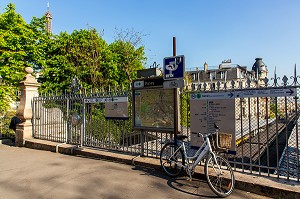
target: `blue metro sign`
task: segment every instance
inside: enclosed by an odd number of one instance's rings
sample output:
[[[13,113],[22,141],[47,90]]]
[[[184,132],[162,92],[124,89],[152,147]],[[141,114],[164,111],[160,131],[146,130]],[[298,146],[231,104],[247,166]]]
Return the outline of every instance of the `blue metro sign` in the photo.
[[[185,66],[185,59],[184,55],[179,55],[181,56],[177,56],[164,58],[163,69],[163,79],[166,80],[175,79],[179,79],[184,78]]]

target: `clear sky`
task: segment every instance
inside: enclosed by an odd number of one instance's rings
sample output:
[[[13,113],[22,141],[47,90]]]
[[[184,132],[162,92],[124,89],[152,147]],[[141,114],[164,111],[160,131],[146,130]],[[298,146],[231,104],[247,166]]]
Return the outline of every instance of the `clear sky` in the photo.
[[[0,0],[0,10],[2,14],[7,4],[11,2],[15,4],[18,13],[29,23],[33,16],[40,17],[47,11],[47,2],[50,1],[50,10],[53,16],[53,34],[59,34],[62,30],[70,33],[76,29],[87,29],[88,25],[100,31],[104,30],[104,39],[110,44],[114,39],[115,28],[122,29],[133,29],[146,35],[143,39],[148,59],[147,68],[155,61],[161,65],[164,57],[172,56],[172,38],[176,36],[177,46],[177,55],[185,55],[186,61],[186,68],[202,67],[205,61],[211,66],[218,66],[223,60],[231,59],[233,63],[245,66],[250,70],[257,57],[262,57],[269,70],[269,78],[273,77],[275,65],[278,75],[282,77],[285,73],[289,78],[293,73],[295,64],[297,64],[298,76],[300,72],[300,0],[188,0],[184,1],[176,0]]]

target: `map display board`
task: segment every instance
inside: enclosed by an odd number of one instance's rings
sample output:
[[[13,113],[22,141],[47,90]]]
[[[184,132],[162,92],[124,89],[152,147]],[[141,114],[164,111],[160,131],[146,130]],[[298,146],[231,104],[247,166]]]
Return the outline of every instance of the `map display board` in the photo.
[[[166,89],[158,88],[156,89],[147,89],[135,90],[134,95],[134,127],[137,128],[143,129],[143,128],[147,129],[151,129],[170,130],[170,131],[174,130],[174,89]]]
[[[215,132],[214,123],[221,128],[220,132],[228,133],[232,135],[231,150],[235,150],[235,99],[205,99],[201,98],[199,99],[195,98],[191,98],[190,106],[191,114],[190,112],[191,118],[191,132],[206,134],[208,132]],[[191,144],[194,146],[200,146],[203,142],[202,138],[195,134],[191,134]]]

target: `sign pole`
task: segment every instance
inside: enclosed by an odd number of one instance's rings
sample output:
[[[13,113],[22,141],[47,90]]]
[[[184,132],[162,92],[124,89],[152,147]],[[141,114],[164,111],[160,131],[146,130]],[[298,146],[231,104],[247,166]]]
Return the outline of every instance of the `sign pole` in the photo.
[[[177,139],[177,136],[179,128],[179,105],[178,92],[178,88],[174,88],[174,105],[175,103],[174,110],[174,138]],[[173,56],[176,56],[176,37],[173,37]]]
[[[176,56],[176,37],[173,37],[173,56]]]

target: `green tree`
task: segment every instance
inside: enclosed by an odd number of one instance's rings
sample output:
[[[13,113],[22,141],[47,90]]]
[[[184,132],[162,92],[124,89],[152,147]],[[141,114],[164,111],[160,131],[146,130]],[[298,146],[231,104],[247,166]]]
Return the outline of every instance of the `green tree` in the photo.
[[[136,48],[132,42],[123,40],[117,40],[110,45],[109,46],[96,29],[90,28],[87,30],[76,30],[69,34],[64,32],[54,37],[45,50],[48,58],[42,72],[43,74],[42,85],[41,89],[45,92],[56,90],[68,90],[72,77],[77,76],[85,89],[106,89],[115,87],[125,87],[129,88],[130,83],[136,76],[136,71],[143,68],[143,64],[145,59],[143,46]]]
[[[72,78],[76,75],[79,79],[81,84],[87,89],[104,87],[105,89],[109,85],[117,84],[114,75],[116,72],[117,67],[113,60],[112,52],[108,49],[108,45],[105,41],[95,29],[90,29],[88,30],[75,30],[70,34],[63,32],[56,36],[50,41],[46,51],[48,58],[43,70],[42,86],[43,91],[64,90],[68,90]]]
[[[41,70],[42,75],[39,80],[42,84],[40,88],[40,92],[62,91],[67,89],[71,81],[71,77],[76,74],[76,68],[73,67],[66,56],[68,50],[67,48],[69,41],[69,35],[65,32],[63,32],[58,35],[53,35],[51,39],[48,42],[45,48],[45,54],[48,56]]]
[[[20,14],[16,13],[14,4],[9,3],[6,8],[5,12],[0,15],[0,74],[3,79],[0,89],[1,112],[6,111],[9,106],[9,102],[15,100],[15,92],[18,88],[19,83],[25,76],[24,68],[28,66],[34,68],[44,64],[44,59],[43,46],[47,38],[44,29],[44,19],[33,18],[30,24],[26,23]]]
[[[276,117],[276,113],[278,117],[284,117],[283,110],[279,109],[276,105],[275,103],[270,103],[270,114],[269,112],[270,118],[274,118]]]
[[[110,44],[110,48],[114,55],[114,61],[117,62],[118,68],[118,83],[128,88],[132,80],[136,79],[137,75],[137,70],[143,69],[147,59],[145,56],[144,47],[141,43],[143,35],[140,33],[133,30],[116,30],[116,34],[115,41]]]

